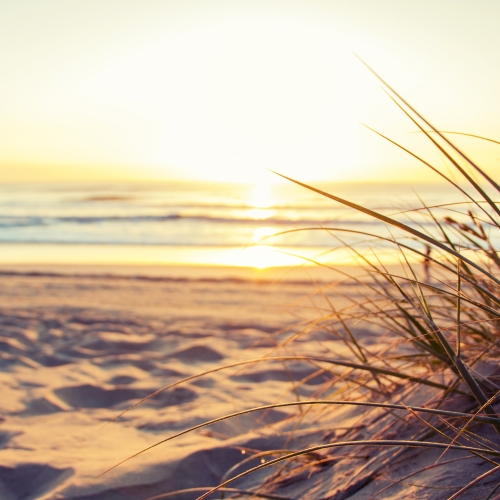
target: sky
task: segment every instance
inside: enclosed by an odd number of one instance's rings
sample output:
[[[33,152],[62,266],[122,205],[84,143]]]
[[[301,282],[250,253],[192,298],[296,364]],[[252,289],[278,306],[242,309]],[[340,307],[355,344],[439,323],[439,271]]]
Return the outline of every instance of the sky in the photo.
[[[464,132],[500,139],[500,68],[498,64],[500,4],[497,0],[472,2],[463,0],[286,0],[201,0],[21,0],[0,0],[0,182],[185,179],[260,182],[272,180],[267,168],[304,180],[351,181],[433,181],[435,175],[363,126],[362,122],[398,141],[446,170],[445,162],[383,92],[379,83],[353,55],[353,51],[361,56],[439,129]],[[452,136],[455,141],[492,174],[500,164],[500,146],[471,138]]]

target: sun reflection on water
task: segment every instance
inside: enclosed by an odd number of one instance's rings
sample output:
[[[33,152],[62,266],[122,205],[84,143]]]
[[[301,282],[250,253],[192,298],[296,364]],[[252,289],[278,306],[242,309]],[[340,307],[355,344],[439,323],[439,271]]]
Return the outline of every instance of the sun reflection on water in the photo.
[[[286,266],[292,266],[300,264],[300,259],[292,256],[281,253],[271,246],[263,245],[247,247],[244,251],[239,254],[235,253],[229,259],[229,265],[250,267],[258,269],[264,269],[269,267]]]
[[[270,218],[275,213],[274,210],[256,208],[249,211],[249,215],[252,219],[257,220],[264,220]]]
[[[276,234],[276,230],[274,228],[270,227],[257,227],[253,232],[252,236],[252,240],[254,243],[258,243],[264,239],[275,234]],[[269,240],[266,244],[270,244]]]

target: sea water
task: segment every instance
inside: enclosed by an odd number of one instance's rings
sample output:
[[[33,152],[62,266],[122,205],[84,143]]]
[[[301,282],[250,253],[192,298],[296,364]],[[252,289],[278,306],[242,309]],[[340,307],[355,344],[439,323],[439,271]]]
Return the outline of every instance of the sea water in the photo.
[[[291,184],[231,184],[175,181],[171,182],[114,184],[0,184],[0,264],[135,264],[220,265],[262,267],[311,263],[316,260],[345,264],[359,259],[359,255],[376,256],[386,261],[398,260],[395,244],[369,235],[400,239],[422,250],[422,245],[410,240],[400,232],[367,215],[299,186]],[[405,211],[430,206],[438,219],[448,215],[459,219],[472,206],[463,203],[465,198],[450,186],[443,184],[408,185],[404,184],[331,183],[325,184],[313,183],[318,188],[402,221],[417,229],[433,233],[433,226],[425,210]],[[420,258],[410,253],[409,259]],[[349,244],[357,251],[348,250]],[[457,202],[462,204],[441,206]]]

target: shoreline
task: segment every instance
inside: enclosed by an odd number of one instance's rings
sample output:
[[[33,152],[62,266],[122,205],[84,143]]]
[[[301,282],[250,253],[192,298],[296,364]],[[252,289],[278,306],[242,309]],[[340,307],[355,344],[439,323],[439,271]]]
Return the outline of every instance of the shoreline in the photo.
[[[322,266],[316,265],[267,267],[262,268],[239,266],[144,264],[57,264],[33,263],[11,264],[0,263],[0,276],[34,276],[57,277],[61,276],[72,277],[118,278],[183,281],[200,280],[223,281],[227,280],[246,281],[293,282],[300,284],[310,284],[315,282],[323,284],[341,280],[347,276],[358,277],[367,274],[361,266],[355,265]],[[401,266],[397,264],[384,266],[390,272],[396,272],[401,271]],[[412,264],[417,271],[421,272],[422,264]]]

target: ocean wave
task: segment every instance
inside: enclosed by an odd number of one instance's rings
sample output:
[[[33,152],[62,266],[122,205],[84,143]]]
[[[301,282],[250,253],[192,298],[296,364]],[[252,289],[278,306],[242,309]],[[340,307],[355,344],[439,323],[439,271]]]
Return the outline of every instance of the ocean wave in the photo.
[[[124,223],[135,224],[190,221],[219,224],[265,225],[286,226],[325,226],[331,224],[343,226],[360,225],[378,226],[382,223],[367,217],[355,219],[340,219],[332,218],[326,219],[302,218],[298,219],[274,217],[264,218],[236,217],[220,217],[200,214],[190,215],[175,213],[177,214],[157,215],[115,216],[70,216],[60,217],[38,216],[0,216],[0,227],[5,228],[44,226],[51,226],[63,224],[86,225],[110,223],[120,224]],[[427,224],[422,220],[421,225]]]
[[[181,203],[176,201],[166,202],[148,203],[145,199],[121,196],[96,196],[75,200],[78,202],[88,202],[92,203],[111,202],[126,202],[133,201],[135,206],[149,207],[169,209],[234,210],[293,210],[326,212],[345,211],[346,207],[340,204],[330,204],[327,200],[308,204],[284,203],[278,203],[263,207],[254,205],[250,203],[232,202],[223,203],[205,202],[207,203],[199,202]],[[408,206],[388,205],[377,205],[370,206],[371,209],[379,211],[389,210],[391,211],[408,209]]]
[[[0,277],[23,277],[66,278],[120,280],[156,282],[175,283],[219,283],[246,284],[273,285],[280,283],[288,285],[311,286],[311,279],[295,279],[284,273],[277,278],[249,277],[232,276],[214,277],[201,276],[197,277],[183,276],[159,276],[143,274],[116,274],[107,272],[97,273],[82,272],[78,273],[64,272],[40,271],[26,271],[8,270],[0,269]],[[338,283],[337,286],[346,287],[359,286],[353,279],[353,282]],[[329,283],[332,281],[328,278],[315,277],[315,282],[322,282]]]

